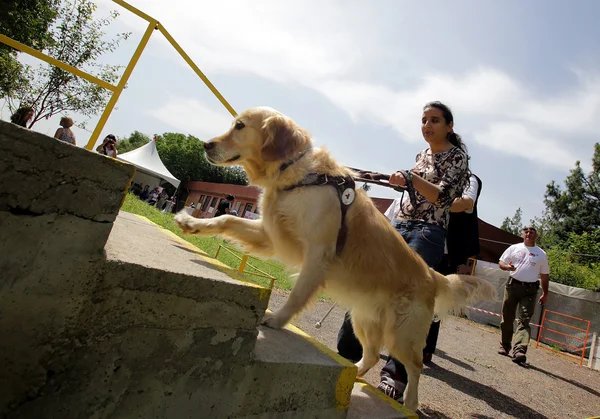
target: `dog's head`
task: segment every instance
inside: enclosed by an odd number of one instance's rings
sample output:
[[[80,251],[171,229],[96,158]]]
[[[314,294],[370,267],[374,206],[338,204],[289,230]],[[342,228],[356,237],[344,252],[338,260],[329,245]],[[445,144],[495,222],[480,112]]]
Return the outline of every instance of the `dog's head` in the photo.
[[[231,165],[240,164],[244,166],[248,163],[261,166],[273,162],[283,161],[291,159],[310,146],[310,138],[309,134],[288,117],[271,108],[262,107],[246,110],[235,118],[228,132],[207,142],[204,146],[207,158],[214,165]]]

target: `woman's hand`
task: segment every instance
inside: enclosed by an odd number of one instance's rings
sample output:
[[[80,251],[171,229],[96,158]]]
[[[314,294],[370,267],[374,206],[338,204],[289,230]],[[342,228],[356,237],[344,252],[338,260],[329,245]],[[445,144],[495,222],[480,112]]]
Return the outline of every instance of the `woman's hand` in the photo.
[[[402,187],[406,186],[406,180],[404,176],[399,172],[395,172],[390,176],[389,181],[388,181],[390,185],[398,186],[402,186]]]

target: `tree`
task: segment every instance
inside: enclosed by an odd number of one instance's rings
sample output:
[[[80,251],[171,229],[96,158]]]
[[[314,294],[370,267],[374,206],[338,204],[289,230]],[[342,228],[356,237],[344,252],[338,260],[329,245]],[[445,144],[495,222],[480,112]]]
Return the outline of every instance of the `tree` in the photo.
[[[165,134],[156,136],[157,149],[163,162],[169,171],[183,183],[195,180],[219,183],[228,183],[244,185],[248,185],[248,180],[244,171],[238,167],[231,168],[214,166],[207,161],[204,152],[203,142],[194,136],[177,133],[163,133]]]
[[[209,163],[205,156],[203,142],[191,135],[167,132],[160,135],[155,135],[157,150],[164,165],[171,173],[183,183],[190,181],[202,181],[218,183],[225,183],[243,185],[248,185],[248,179],[246,173],[240,166],[226,167],[215,166]],[[151,140],[149,136],[138,131],[134,131],[129,137],[118,140],[117,147],[119,154],[131,151],[146,144]]]
[[[57,16],[59,0],[3,0],[0,9],[0,32],[8,37],[38,50],[43,50],[53,41],[52,34],[49,30]],[[0,42],[0,98],[12,95],[15,91],[27,89],[29,82],[26,68],[17,60],[18,51]]]
[[[140,147],[146,144],[151,141],[150,137],[138,131],[134,131],[129,137],[124,139],[118,140],[116,145],[118,153],[121,154],[131,151]]]
[[[501,225],[501,229],[503,230],[519,236],[521,235],[522,225],[522,211],[520,207],[519,207],[512,218],[506,217]]]
[[[592,171],[586,175],[581,167],[580,162],[577,161],[575,167],[566,178],[564,190],[554,181],[547,185],[545,200],[546,208],[551,225],[552,232],[556,235],[559,243],[565,243],[571,233],[578,235],[592,232],[600,227],[600,143],[596,143],[594,147],[594,154],[592,160]]]
[[[50,30],[52,39],[45,44],[44,52],[51,57],[84,71],[112,84],[118,79],[121,66],[103,65],[97,61],[106,53],[114,51],[122,40],[126,40],[131,33],[121,33],[111,40],[104,40],[104,30],[119,14],[114,10],[108,17],[96,19],[93,15],[97,7],[91,0],[64,0],[58,8],[56,22]],[[100,112],[105,106],[111,93],[103,88],[49,64],[42,64],[33,71],[28,65],[24,68],[30,81],[26,85],[8,92],[5,97],[12,112],[22,103],[34,107],[35,114],[29,126],[30,129],[39,120],[63,113],[75,112],[89,117]]]

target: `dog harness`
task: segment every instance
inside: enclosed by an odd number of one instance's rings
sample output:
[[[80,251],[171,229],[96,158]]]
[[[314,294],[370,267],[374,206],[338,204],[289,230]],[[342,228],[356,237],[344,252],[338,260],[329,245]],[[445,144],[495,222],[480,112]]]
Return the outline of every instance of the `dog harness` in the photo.
[[[336,254],[340,255],[345,245],[347,234],[346,214],[350,205],[354,202],[355,196],[355,182],[352,177],[332,176],[328,176],[327,174],[309,173],[304,178],[299,184],[294,185],[284,188],[285,192],[299,187],[331,185],[337,190],[341,208],[341,224],[338,233],[336,244]]]

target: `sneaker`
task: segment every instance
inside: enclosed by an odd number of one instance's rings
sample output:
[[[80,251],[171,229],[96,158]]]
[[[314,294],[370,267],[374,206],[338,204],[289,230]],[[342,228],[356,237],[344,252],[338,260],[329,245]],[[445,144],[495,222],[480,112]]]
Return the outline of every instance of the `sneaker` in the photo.
[[[512,361],[515,363],[520,364],[525,364],[527,359],[525,354],[521,352],[516,352],[518,353],[514,353]]]
[[[403,404],[403,393],[402,393],[393,386],[388,384],[384,382],[380,382],[380,383],[377,388],[389,397],[397,401],[398,402]]]
[[[505,356],[509,356],[509,353],[510,349],[507,349],[505,346],[501,345],[498,351],[498,354]]]

